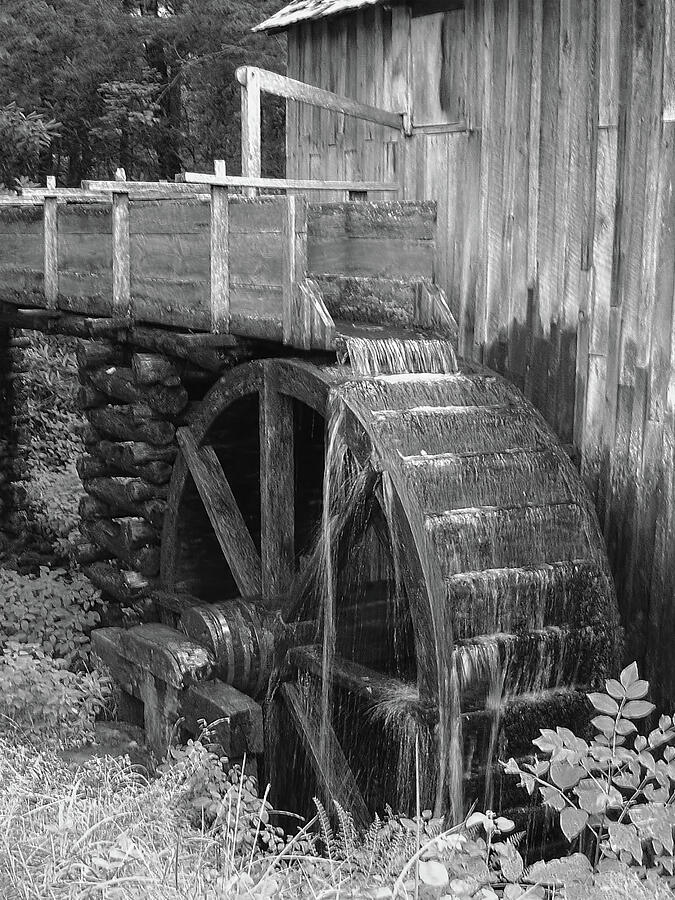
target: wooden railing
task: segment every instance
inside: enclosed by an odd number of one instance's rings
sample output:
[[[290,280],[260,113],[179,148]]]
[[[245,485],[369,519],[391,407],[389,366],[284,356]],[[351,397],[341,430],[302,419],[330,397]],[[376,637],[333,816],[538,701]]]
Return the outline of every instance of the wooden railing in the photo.
[[[407,112],[386,111],[276,73],[252,66],[246,66],[238,68],[235,75],[241,86],[242,158],[242,172],[246,177],[259,178],[261,174],[261,117],[260,96],[263,92],[357,118],[400,131],[408,135],[412,133],[410,116]]]

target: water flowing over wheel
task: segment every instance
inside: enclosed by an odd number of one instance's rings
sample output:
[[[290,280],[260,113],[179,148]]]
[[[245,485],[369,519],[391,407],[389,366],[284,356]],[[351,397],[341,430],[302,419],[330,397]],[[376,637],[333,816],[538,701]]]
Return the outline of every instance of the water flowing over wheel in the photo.
[[[390,803],[412,810],[419,790],[421,804],[461,815],[466,797],[507,809],[516,803],[496,773],[496,754],[524,755],[539,726],[572,723],[584,704],[581,689],[605,677],[614,666],[618,643],[615,597],[595,514],[572,463],[543,419],[512,385],[489,371],[461,364],[457,373],[363,376],[332,362],[273,358],[245,364],[223,375],[179,434],[181,453],[174,468],[162,549],[162,579],[166,590],[198,598],[202,605],[194,612],[218,653],[219,677],[265,702],[267,771],[282,806],[307,811],[314,793],[350,807],[358,820]],[[416,784],[416,759],[423,764]]]

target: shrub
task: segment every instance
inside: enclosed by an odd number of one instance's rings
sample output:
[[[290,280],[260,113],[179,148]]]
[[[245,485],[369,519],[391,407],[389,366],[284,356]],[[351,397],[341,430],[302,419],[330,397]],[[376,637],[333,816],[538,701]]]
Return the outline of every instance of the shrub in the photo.
[[[12,570],[0,570],[0,618],[2,622],[2,644],[11,639],[15,644],[38,645],[44,653],[63,660],[67,667],[80,667],[89,660],[90,652],[89,633],[101,618],[96,608],[101,596],[85,576],[78,572],[67,574],[64,570],[41,567],[39,575],[20,575]]]
[[[648,682],[640,679],[636,662],[621,671],[620,679],[607,679],[604,692],[589,693],[588,697],[597,714],[591,721],[597,732],[589,744],[566,728],[542,729],[534,744],[545,755],[521,766],[512,758],[505,765],[505,772],[520,777],[520,784],[531,794],[538,790],[545,805],[558,812],[561,829],[568,841],[584,849],[589,841],[594,869],[602,873],[618,871],[626,875],[625,866],[647,867],[655,874],[672,876],[675,866],[674,845],[675,809],[675,725],[671,716],[663,715],[645,737],[637,732],[636,722],[650,716],[656,707],[645,698],[649,688]]]
[[[24,740],[34,743],[48,742],[64,748],[76,747],[94,740],[94,719],[109,703],[112,696],[112,678],[104,672],[75,673],[68,670],[65,660],[51,659],[39,646],[9,642],[0,659],[0,711],[5,729],[20,732]]]

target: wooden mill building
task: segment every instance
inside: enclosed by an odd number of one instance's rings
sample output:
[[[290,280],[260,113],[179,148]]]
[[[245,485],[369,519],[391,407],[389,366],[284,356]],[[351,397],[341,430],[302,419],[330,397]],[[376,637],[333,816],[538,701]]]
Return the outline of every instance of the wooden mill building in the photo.
[[[675,309],[673,304],[675,259],[675,4],[668,0],[413,0],[408,3],[385,3],[362,0],[296,0],[258,27],[288,34],[288,76],[403,116],[403,131],[289,100],[287,110],[288,177],[385,179],[398,182],[404,198],[436,200],[440,233],[435,266],[459,326],[459,353],[483,361],[517,384],[576,454],[600,515],[615,577],[627,640],[626,657],[641,659],[659,694],[675,699],[675,667],[670,650],[675,634],[675,484],[673,478],[675,427]]]

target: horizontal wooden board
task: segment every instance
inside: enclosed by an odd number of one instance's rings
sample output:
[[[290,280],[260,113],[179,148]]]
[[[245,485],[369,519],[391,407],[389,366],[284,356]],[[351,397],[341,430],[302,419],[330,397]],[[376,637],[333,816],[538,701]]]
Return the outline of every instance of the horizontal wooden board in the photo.
[[[209,279],[210,263],[209,244],[208,235],[195,233],[166,234],[150,233],[140,234],[136,233],[131,236],[130,247],[130,255],[131,277],[161,277],[169,280],[173,276],[195,280]]]
[[[230,254],[229,265],[231,281],[249,282],[255,284],[259,284],[280,286],[282,282],[282,266],[281,235],[276,233],[260,234],[244,234],[230,233]]]
[[[6,265],[3,261],[0,265],[0,298],[9,302],[16,302],[26,306],[41,308],[45,306],[44,294],[42,293],[43,283],[43,273],[32,269],[11,265]]]
[[[33,234],[42,236],[43,209],[41,205],[35,206],[0,206],[0,234]]]
[[[58,265],[59,271],[71,271],[83,274],[90,273],[100,273],[112,270],[112,243],[100,235],[89,233],[76,234],[72,233],[63,233],[59,231],[58,240]]]
[[[307,230],[309,238],[349,237],[388,238],[407,240],[434,240],[436,226],[436,204],[431,201],[408,203],[343,203],[309,204],[307,215]]]
[[[135,277],[132,272],[131,287],[131,307],[132,317],[138,322],[159,323],[199,330],[210,330],[209,291],[209,282],[201,280],[184,280]]]
[[[131,234],[201,234],[210,230],[210,199],[208,195],[203,198],[176,200],[130,200],[129,227]]]
[[[80,274],[69,271],[60,271],[59,276],[57,305],[59,309],[98,316],[112,315],[112,274]]]
[[[395,278],[419,277],[433,279],[434,275],[434,242],[409,240],[339,237],[332,238],[308,238],[308,269],[310,273],[322,274],[376,276]]]
[[[110,234],[112,229],[111,203],[70,203],[58,206],[57,219],[59,235],[64,234],[92,234],[101,235]]]
[[[169,324],[197,330],[209,331],[211,327],[211,318],[209,306],[209,283],[205,281],[185,281],[180,283],[174,280],[142,279],[132,277],[132,316],[138,321]],[[280,287],[255,288],[232,283],[230,293],[231,330],[234,334],[271,340],[280,340],[282,332],[282,293]]]
[[[43,270],[44,244],[42,235],[15,233],[0,233],[0,263],[39,271]]]

